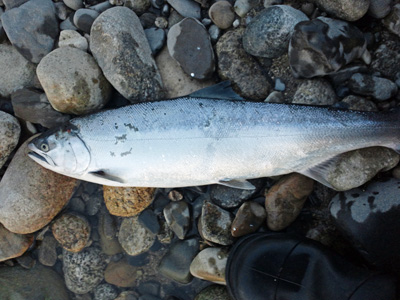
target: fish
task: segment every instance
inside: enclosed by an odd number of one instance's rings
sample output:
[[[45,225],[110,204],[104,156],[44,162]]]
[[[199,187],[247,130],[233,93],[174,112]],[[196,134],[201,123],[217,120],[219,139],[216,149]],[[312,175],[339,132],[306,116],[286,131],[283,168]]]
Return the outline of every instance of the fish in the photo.
[[[225,93],[228,85],[224,84],[184,97],[169,100],[139,103],[75,118],[34,138],[28,145],[30,158],[44,167],[61,174],[82,180],[109,186],[171,188],[219,184],[242,189],[255,189],[248,179],[281,175],[296,172],[314,179],[333,189],[326,177],[328,167],[338,161],[345,152],[375,146],[387,147],[400,152],[400,108],[385,112],[370,112],[352,111],[335,108],[247,101],[233,93]]]

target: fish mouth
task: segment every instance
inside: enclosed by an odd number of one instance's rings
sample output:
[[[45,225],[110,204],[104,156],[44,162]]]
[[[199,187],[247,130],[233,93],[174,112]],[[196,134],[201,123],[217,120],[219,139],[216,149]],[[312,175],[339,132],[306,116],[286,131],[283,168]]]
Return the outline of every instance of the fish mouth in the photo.
[[[30,151],[28,152],[28,156],[36,162],[43,166],[48,165],[53,166],[54,168],[55,164],[54,161],[48,156],[46,154],[42,154],[38,153],[39,151],[33,143],[29,143],[28,145],[28,149],[32,151]]]
[[[48,161],[44,157],[40,155],[35,152],[30,151],[29,153],[28,151],[28,156],[36,161],[37,160],[39,160],[43,162],[48,163]]]

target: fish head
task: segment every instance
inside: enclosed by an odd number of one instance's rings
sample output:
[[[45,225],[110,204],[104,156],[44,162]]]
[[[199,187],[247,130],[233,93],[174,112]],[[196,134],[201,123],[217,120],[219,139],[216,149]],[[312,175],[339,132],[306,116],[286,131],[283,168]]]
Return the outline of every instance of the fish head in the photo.
[[[28,156],[42,166],[53,171],[72,177],[81,175],[88,169],[91,158],[90,152],[83,140],[78,136],[78,128],[69,123],[68,124],[48,131],[33,139],[28,145],[29,151]]]

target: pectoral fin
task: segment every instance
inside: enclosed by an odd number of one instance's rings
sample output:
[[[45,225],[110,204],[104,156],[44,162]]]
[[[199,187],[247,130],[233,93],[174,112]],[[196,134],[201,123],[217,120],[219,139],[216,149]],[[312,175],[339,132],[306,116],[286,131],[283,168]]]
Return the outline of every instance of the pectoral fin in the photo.
[[[246,180],[225,179],[224,179],[218,182],[218,184],[226,186],[233,188],[248,190],[252,190],[256,189],[256,187]]]
[[[121,183],[122,184],[126,182],[121,178],[117,176],[111,174],[106,171],[102,170],[100,170],[93,172],[89,172],[89,174],[99,178],[117,183]]]

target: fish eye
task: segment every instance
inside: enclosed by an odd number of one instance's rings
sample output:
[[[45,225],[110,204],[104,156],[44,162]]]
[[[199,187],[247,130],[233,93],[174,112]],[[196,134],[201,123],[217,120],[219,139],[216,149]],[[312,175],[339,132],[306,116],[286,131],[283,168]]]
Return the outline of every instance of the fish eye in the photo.
[[[40,149],[45,152],[49,151],[49,147],[47,143],[43,143],[40,145]]]

